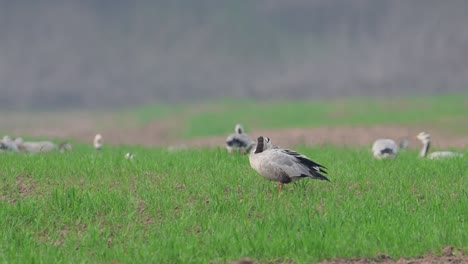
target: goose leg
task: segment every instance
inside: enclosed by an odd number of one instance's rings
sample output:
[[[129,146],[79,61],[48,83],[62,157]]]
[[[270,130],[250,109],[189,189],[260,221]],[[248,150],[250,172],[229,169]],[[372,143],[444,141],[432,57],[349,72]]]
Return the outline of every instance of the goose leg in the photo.
[[[278,190],[279,188],[279,194],[281,192],[283,188],[283,184],[281,183],[280,182],[279,186]]]

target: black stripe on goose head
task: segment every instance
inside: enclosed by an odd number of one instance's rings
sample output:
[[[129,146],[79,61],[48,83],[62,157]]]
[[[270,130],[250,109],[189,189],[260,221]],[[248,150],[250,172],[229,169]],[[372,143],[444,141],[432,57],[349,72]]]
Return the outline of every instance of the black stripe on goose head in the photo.
[[[261,136],[257,138],[257,144],[255,152],[254,152],[255,154],[260,153],[264,151],[264,138],[265,137]]]
[[[238,124],[237,124],[235,129],[237,134],[243,134],[243,129],[242,125]]]

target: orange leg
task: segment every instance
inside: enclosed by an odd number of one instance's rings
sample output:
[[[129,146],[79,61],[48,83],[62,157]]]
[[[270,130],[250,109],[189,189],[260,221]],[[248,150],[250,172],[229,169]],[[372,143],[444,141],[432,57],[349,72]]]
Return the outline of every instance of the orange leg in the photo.
[[[281,182],[279,185],[279,194],[281,192],[283,188],[283,184]]]

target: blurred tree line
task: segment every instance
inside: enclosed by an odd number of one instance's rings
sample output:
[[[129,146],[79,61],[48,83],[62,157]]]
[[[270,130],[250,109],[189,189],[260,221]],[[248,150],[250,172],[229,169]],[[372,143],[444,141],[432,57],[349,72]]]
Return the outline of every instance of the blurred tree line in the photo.
[[[468,91],[468,1],[407,0],[248,0],[230,1],[208,0],[145,0],[128,1],[120,0],[45,0],[39,1],[0,1],[0,108],[24,109],[72,107],[115,107],[157,102],[174,102],[213,99],[223,97],[265,99],[360,95],[385,96],[412,94],[436,94]]]

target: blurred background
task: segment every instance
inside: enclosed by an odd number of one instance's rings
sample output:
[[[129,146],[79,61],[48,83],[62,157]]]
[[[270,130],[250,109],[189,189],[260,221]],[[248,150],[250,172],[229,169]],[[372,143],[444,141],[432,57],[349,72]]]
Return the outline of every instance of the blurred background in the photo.
[[[251,136],[269,135],[279,146],[333,144],[343,146],[367,146],[376,138],[414,138],[420,131],[430,131],[436,147],[468,147],[468,1],[462,0],[241,0],[231,1],[209,0],[138,0],[134,1],[118,0],[21,0],[0,2],[0,133],[18,137],[91,142],[96,133],[102,133],[106,143],[151,146],[223,146],[227,134],[233,132],[235,124],[241,123]],[[419,149],[419,142],[413,142],[410,146]]]
[[[407,0],[243,0],[235,1],[201,0],[194,1],[178,0],[127,1],[121,0],[50,0],[32,1],[0,1],[0,109],[20,110],[81,108],[92,109],[134,106],[162,102],[200,102],[222,98],[252,98],[256,100],[361,96],[435,95],[468,91],[468,1]]]

